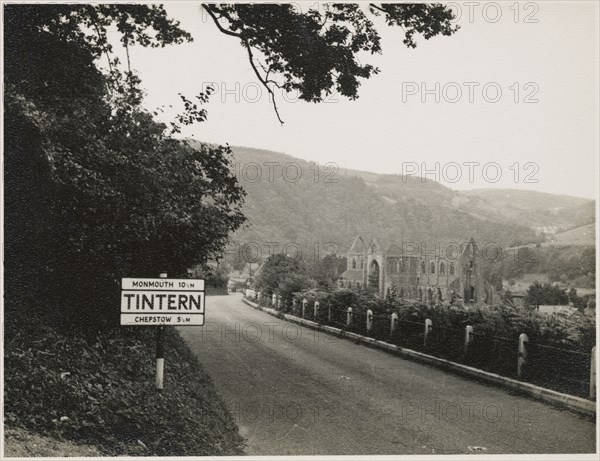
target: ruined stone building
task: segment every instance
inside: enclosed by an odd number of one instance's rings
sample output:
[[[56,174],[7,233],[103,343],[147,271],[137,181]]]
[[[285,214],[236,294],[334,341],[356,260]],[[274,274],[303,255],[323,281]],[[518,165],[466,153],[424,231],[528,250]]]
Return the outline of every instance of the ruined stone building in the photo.
[[[339,287],[355,290],[364,289],[375,290],[382,298],[391,296],[424,301],[450,301],[454,298],[462,298],[466,302],[484,303],[491,304],[494,300],[494,288],[483,277],[481,256],[477,244],[472,238],[465,242],[406,242],[401,245],[392,245],[384,252],[375,238],[367,241],[358,235],[347,253],[347,268],[338,281]]]

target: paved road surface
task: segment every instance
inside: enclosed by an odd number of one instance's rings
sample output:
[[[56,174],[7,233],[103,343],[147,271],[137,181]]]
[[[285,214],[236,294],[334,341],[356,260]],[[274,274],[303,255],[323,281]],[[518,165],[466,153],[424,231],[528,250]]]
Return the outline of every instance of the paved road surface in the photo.
[[[252,455],[441,454],[480,453],[593,453],[595,449],[595,427],[593,422],[572,413],[449,373],[287,322],[268,315],[242,303],[240,294],[207,298],[207,324],[203,327],[184,327],[179,331],[208,370],[247,440],[247,453]]]

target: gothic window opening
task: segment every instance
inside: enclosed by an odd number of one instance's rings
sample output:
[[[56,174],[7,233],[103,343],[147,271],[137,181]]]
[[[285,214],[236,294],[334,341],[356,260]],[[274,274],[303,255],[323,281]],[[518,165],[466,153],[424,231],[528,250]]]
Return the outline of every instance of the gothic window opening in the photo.
[[[379,281],[380,271],[379,264],[374,260],[370,263],[368,282],[368,286],[374,288],[379,289]]]
[[[473,286],[466,286],[464,290],[464,297],[467,302],[476,302],[477,300],[475,287]]]

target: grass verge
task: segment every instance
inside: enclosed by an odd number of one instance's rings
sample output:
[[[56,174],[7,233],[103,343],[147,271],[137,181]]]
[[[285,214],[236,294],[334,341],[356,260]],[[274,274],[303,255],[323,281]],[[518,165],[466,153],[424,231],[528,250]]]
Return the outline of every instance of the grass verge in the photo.
[[[4,404],[5,428],[22,428],[33,433],[83,445],[93,446],[105,456],[170,456],[243,455],[243,441],[231,416],[217,392],[210,378],[174,329],[166,328],[165,390],[160,395],[154,388],[155,329],[150,327],[119,327],[98,333],[91,339],[78,331],[64,332],[37,317],[29,315],[26,321],[13,318],[6,326],[4,350]]]

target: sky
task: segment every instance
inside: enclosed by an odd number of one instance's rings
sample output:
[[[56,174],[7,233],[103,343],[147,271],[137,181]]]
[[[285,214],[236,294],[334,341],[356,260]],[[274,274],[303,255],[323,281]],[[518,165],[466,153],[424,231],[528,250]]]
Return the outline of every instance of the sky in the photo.
[[[321,104],[299,102],[294,94],[276,94],[284,126],[279,125],[265,89],[261,87],[238,40],[220,33],[196,1],[166,2],[166,10],[195,38],[192,43],[156,49],[137,47],[130,50],[132,67],[140,74],[148,108],[167,107],[166,120],[175,113],[167,108],[179,101],[178,92],[191,97],[212,83],[217,91],[206,106],[209,120],[184,130],[183,135],[204,141],[272,150],[322,164],[333,162],[341,167],[383,173],[423,175],[457,190],[480,188],[515,188],[593,198],[597,196],[599,151],[599,3],[595,1],[544,2],[452,2],[461,29],[452,37],[417,38],[417,49],[405,48],[402,31],[377,22],[382,38],[383,54],[360,56],[360,62],[377,65],[382,73],[362,82],[356,102],[334,94]],[[304,11],[315,5],[314,1],[296,4]]]

